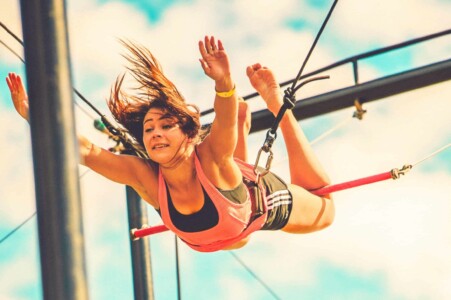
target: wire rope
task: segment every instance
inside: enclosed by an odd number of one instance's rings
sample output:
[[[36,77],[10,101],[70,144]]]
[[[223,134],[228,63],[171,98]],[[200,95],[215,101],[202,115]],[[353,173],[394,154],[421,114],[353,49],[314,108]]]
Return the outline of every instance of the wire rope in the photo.
[[[438,149],[427,156],[423,158],[412,164],[412,166],[415,166],[427,160],[445,150],[450,147],[451,147],[451,143],[448,143],[448,144]]]
[[[234,257],[236,261],[238,261],[243,268],[256,280],[276,299],[281,299],[270,286],[263,281],[251,268],[247,266],[241,258],[233,251],[229,251],[230,254]]]
[[[34,213],[27,218],[20,224],[17,226],[7,234],[0,240],[0,244],[1,244],[11,236],[23,226],[36,215],[37,212],[35,211]]]
[[[349,123],[352,119],[352,117],[350,118],[346,118],[328,130],[324,132],[315,138],[310,142],[310,145],[314,145],[322,140],[326,137],[330,135],[336,131],[340,129]]]

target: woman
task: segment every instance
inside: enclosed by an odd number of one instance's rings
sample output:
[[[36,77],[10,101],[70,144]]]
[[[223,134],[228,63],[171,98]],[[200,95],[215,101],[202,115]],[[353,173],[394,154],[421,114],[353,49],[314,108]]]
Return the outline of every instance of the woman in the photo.
[[[142,47],[124,43],[131,54],[127,58],[132,65],[129,69],[139,84],[139,93],[134,95],[125,93],[121,88],[123,77],[117,80],[108,103],[113,116],[133,135],[146,151],[150,159],[144,159],[128,155],[116,155],[93,144],[85,138],[79,137],[81,163],[113,181],[133,187],[141,197],[159,212],[165,225],[174,232],[193,249],[200,251],[211,251],[240,248],[246,244],[250,233],[256,230],[281,230],[292,233],[306,233],[319,230],[330,225],[334,217],[334,206],[331,197],[317,197],[307,190],[321,188],[329,183],[328,178],[317,160],[291,112],[287,111],[280,123],[289,158],[291,184],[286,184],[272,173],[265,175],[256,186],[252,167],[236,158],[246,159],[246,138],[249,132],[250,116],[246,104],[239,101],[235,92],[235,84],[230,73],[228,57],[221,41],[215,41],[214,37],[205,37],[204,41],[199,41],[200,63],[206,75],[214,80],[216,94],[214,102],[215,116],[208,134],[201,130],[198,108],[187,104],[177,89],[163,74],[156,60],[149,51]],[[246,71],[252,85],[260,94],[273,114],[277,113],[282,104],[280,88],[272,72],[258,64],[247,67]],[[21,116],[28,120],[28,100],[20,78],[14,74],[9,74],[7,81],[15,107]],[[254,215],[256,199],[260,197],[265,198],[265,214]]]

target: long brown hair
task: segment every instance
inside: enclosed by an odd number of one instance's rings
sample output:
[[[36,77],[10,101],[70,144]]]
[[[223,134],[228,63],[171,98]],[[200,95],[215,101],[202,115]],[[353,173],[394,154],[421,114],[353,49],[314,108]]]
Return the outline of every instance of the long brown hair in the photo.
[[[143,46],[121,40],[121,42],[129,52],[128,55],[123,55],[130,64],[127,68],[139,85],[133,89],[138,93],[132,94],[123,91],[122,86],[125,74],[118,77],[111,90],[110,96],[107,103],[110,110],[116,121],[122,125],[136,140],[144,149],[143,138],[143,120],[150,108],[158,108],[164,110],[177,119],[181,129],[186,135],[196,143],[200,140],[201,127],[199,110],[197,106],[186,103],[184,98],[175,86],[163,73],[161,66],[149,50]]]

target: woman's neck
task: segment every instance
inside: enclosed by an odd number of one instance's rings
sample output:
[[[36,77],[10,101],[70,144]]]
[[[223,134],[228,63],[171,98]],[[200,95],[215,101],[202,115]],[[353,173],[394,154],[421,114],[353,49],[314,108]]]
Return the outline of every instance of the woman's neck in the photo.
[[[184,188],[185,184],[189,184],[196,178],[195,161],[195,151],[194,146],[186,150],[181,156],[177,158],[177,162],[168,166],[160,165],[160,167],[163,177],[170,188],[173,189]]]

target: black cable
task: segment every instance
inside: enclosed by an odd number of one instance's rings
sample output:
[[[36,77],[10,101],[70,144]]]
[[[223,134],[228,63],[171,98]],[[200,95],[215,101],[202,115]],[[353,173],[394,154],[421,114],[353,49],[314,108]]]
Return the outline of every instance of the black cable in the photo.
[[[256,160],[254,172],[257,172],[256,167],[258,164],[261,151],[263,151],[270,154],[269,159],[272,159],[272,155],[271,148],[277,136],[277,130],[282,119],[287,110],[292,110],[295,106],[296,100],[295,95],[297,90],[299,89],[307,83],[317,80],[329,78],[328,76],[324,76],[312,78],[300,83],[296,86],[309,59],[330,17],[338,1],[339,0],[335,0],[331,7],[316,36],[300,69],[296,78],[293,82],[291,87],[289,87],[284,91],[283,104],[280,108],[272,125],[268,131],[263,145]],[[267,167],[266,171],[269,171],[269,167]],[[260,175],[264,176],[267,172]],[[269,166],[268,161],[266,165]],[[259,176],[259,174],[255,173]]]
[[[20,60],[24,63],[25,63],[24,59],[16,52],[5,43],[1,40],[0,39],[0,43],[11,52]]]
[[[18,230],[36,215],[36,210],[34,213],[25,220],[19,225],[11,231],[0,240],[0,244],[2,243],[13,234]]]
[[[24,225],[33,217],[35,216],[37,212],[35,210],[35,212],[20,224],[17,226],[7,234],[0,240],[0,244],[3,242],[18,230]],[[87,173],[91,171],[91,169],[88,169],[80,175],[79,178],[82,179]]]
[[[18,37],[5,25],[1,22],[0,23],[0,27],[1,27],[9,34],[18,42],[23,46],[24,44],[22,40]]]
[[[0,44],[1,44],[7,49],[20,60],[25,64],[25,60],[16,52],[4,42],[5,41],[0,40]],[[85,99],[81,93],[80,93],[75,89],[74,88],[74,92],[92,108],[97,113],[101,115],[99,111],[93,106],[92,105],[89,101]],[[79,103],[75,101],[75,104],[89,117],[94,120],[95,118],[86,111]],[[4,27],[4,25],[0,23],[1,27]]]
[[[330,18],[335,7],[339,0],[335,0],[330,9],[325,19],[322,24],[320,29],[317,34],[313,43],[310,48],[306,57],[304,60],[302,65],[292,85],[292,89],[295,89],[295,87],[300,78],[305,67],[317,43],[323,31],[326,26],[328,21]]]
[[[243,260],[240,259],[236,253],[233,252],[235,251],[228,251],[241,265],[244,269],[246,269],[248,273],[262,285],[274,298],[280,300],[281,298],[276,294],[274,290],[272,290],[270,286],[264,282],[261,278],[246,265]]]
[[[92,105],[79,91],[74,88],[74,92],[88,105],[101,117],[104,115]],[[0,27],[1,27],[18,42],[23,46],[24,46],[24,42],[16,35],[4,24],[1,21],[0,23]],[[24,63],[25,63],[24,59],[23,59],[9,47],[4,43],[2,41],[2,44],[18,57]]]

